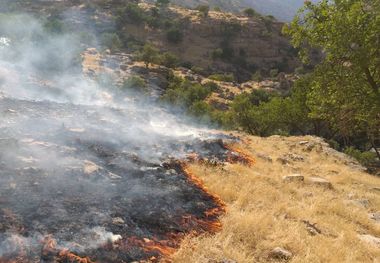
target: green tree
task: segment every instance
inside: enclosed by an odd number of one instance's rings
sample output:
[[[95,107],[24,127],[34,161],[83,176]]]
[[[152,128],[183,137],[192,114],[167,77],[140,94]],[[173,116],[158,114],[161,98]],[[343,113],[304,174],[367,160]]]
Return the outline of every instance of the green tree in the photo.
[[[170,1],[171,0],[157,0],[156,3],[157,7],[158,6],[164,7],[169,5]]]
[[[107,48],[108,48],[112,51],[114,51],[119,49],[122,47],[122,43],[120,39],[116,33],[103,33],[101,37],[102,44]]]
[[[161,57],[161,64],[169,68],[175,68],[178,64],[179,60],[177,56],[170,52],[165,52]]]
[[[200,5],[195,8],[201,13],[203,17],[207,17],[210,10],[210,7],[207,5]]]
[[[350,144],[355,137],[365,135],[367,143],[371,144],[374,149],[378,148],[380,136],[380,41],[379,33],[380,23],[380,1],[366,0],[359,1],[355,0],[324,0],[316,4],[307,1],[304,7],[289,25],[285,26],[283,31],[292,37],[292,43],[295,47],[300,49],[300,55],[304,62],[309,62],[309,54],[316,49],[323,50],[324,54],[322,62],[317,66],[312,75],[312,80],[310,84],[311,91],[308,97],[308,104],[311,110],[311,116],[325,120],[343,139],[345,144]]]
[[[248,8],[243,11],[246,16],[253,17],[258,14],[257,13],[255,10],[251,8]]]
[[[149,68],[149,65],[152,63],[159,63],[160,61],[159,50],[150,44],[148,43],[146,44],[145,44],[141,51],[137,54],[136,58],[145,62],[146,68]]]
[[[166,33],[167,40],[172,43],[176,44],[180,43],[183,39],[183,35],[182,31],[178,28],[176,27],[172,27],[174,28],[169,29]]]

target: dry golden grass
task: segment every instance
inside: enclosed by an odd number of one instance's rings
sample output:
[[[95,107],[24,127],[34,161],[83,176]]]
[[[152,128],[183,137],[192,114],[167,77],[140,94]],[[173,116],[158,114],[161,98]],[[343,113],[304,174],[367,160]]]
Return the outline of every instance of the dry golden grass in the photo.
[[[313,137],[294,137],[284,138],[276,136],[265,138],[243,136],[243,143],[236,146],[255,157],[257,163],[250,168],[239,164],[229,164],[223,167],[213,167],[196,164],[191,165],[190,169],[203,180],[208,189],[222,198],[227,203],[227,213],[221,219],[224,228],[216,235],[205,235],[184,240],[180,249],[173,257],[174,262],[205,262],[221,262],[226,259],[234,260],[239,263],[264,262],[276,261],[267,255],[274,247],[282,247],[292,252],[291,262],[380,262],[380,248],[365,243],[358,238],[358,234],[370,234],[380,238],[380,224],[369,218],[368,213],[380,211],[380,191],[374,190],[373,187],[380,187],[380,179],[352,167],[349,159],[321,145],[320,140]],[[329,189],[307,183],[307,177],[318,176],[328,179],[334,187]],[[289,153],[305,156],[305,161],[296,161],[283,165],[275,159]],[[281,176],[297,173],[305,175],[305,182],[285,183]],[[322,233],[314,235],[309,233],[305,220],[316,226]],[[306,146],[298,143],[305,140],[315,143],[315,147],[309,152]],[[354,202],[359,199],[369,200],[367,208]],[[266,160],[263,156],[270,157],[273,161]]]

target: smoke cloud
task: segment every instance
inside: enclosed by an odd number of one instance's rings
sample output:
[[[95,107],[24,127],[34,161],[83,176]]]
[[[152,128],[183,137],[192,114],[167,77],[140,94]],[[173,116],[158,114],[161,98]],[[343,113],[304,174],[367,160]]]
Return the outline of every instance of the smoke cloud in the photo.
[[[58,246],[85,255],[96,249],[103,251],[96,256],[100,263],[143,258],[142,252],[121,252],[116,260],[105,252],[105,244],[118,242],[128,246],[127,237],[136,236],[140,238],[164,238],[166,232],[185,231],[178,223],[185,214],[193,214],[201,218],[205,210],[215,208],[215,203],[199,189],[192,185],[178,168],[166,164],[168,160],[185,158],[189,153],[209,151],[202,143],[216,137],[203,129],[196,128],[149,100],[136,100],[116,87],[105,86],[83,76],[80,66],[80,54],[86,48],[75,33],[56,34],[48,32],[42,20],[25,14],[5,14],[0,16],[0,216],[0,260],[20,256],[27,262],[41,257],[42,242],[47,235],[52,235]]]

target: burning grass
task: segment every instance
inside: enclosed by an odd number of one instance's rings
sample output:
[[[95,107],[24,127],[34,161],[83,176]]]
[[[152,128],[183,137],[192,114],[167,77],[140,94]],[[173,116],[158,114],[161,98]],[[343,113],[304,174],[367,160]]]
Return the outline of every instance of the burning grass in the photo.
[[[179,251],[172,256],[173,262],[225,262],[229,259],[240,263],[263,262],[274,262],[278,260],[271,257],[271,251],[276,247],[281,247],[291,252],[290,262],[376,262],[380,257],[379,246],[361,241],[359,235],[366,234],[380,238],[380,224],[369,217],[369,213],[380,211],[380,200],[379,195],[380,179],[364,172],[350,159],[330,149],[317,138],[309,137],[291,137],[287,138],[277,137],[263,138],[243,136],[243,143],[238,145],[243,152],[254,158],[255,164],[250,167],[241,163],[227,164],[223,166],[212,166],[201,163],[190,164],[187,169],[201,179],[208,191],[219,196],[226,205],[226,214],[221,218],[222,230],[213,235],[206,234],[196,237],[189,237],[184,240]],[[332,184],[332,189],[310,183],[308,177],[319,176],[328,179]],[[305,182],[285,182],[282,177],[294,173],[304,174]]]

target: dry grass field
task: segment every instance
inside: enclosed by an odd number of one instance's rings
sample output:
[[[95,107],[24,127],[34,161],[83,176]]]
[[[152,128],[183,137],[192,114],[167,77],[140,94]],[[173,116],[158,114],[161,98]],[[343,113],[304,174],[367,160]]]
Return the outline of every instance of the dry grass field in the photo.
[[[256,162],[251,168],[240,164],[227,164],[222,167],[193,164],[188,168],[202,180],[209,191],[219,196],[227,204],[227,212],[221,219],[223,226],[221,231],[213,235],[209,234],[197,237],[190,237],[183,241],[182,246],[173,257],[173,262],[212,263],[228,263],[277,262],[281,261],[298,262],[380,262],[380,239],[375,239],[380,237],[380,214],[376,214],[380,209],[380,178],[368,174],[352,159],[331,149],[321,139],[314,137],[283,137],[275,136],[267,138],[248,136],[242,136],[242,142],[235,147],[254,157]],[[273,252],[276,247],[283,248],[285,252]],[[314,177],[327,179],[325,182]],[[298,175],[284,179],[284,176]]]

